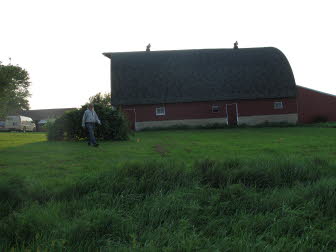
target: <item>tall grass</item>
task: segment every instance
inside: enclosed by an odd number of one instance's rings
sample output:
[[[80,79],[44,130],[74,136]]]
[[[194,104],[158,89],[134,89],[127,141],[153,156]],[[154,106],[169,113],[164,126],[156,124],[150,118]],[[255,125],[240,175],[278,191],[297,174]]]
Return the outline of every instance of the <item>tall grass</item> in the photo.
[[[169,251],[191,251],[204,249],[225,251],[258,250],[299,250],[326,251],[334,249],[336,245],[336,235],[334,231],[336,226],[335,210],[336,206],[336,177],[323,171],[334,169],[333,165],[323,160],[297,161],[290,160],[264,161],[245,161],[235,159],[222,162],[207,160],[196,163],[187,169],[183,163],[163,162],[128,163],[123,167],[94,175],[80,177],[71,185],[67,184],[52,192],[46,192],[33,186],[23,178],[0,178],[0,250],[21,250],[25,249],[40,250],[53,249],[62,251],[86,249],[91,250],[99,248],[109,250],[121,249],[154,250],[158,248]]]

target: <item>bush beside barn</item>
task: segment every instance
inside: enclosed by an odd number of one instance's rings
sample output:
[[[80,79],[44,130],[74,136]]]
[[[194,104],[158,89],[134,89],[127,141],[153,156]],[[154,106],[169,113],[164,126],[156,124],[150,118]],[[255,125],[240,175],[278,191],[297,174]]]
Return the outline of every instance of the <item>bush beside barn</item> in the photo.
[[[122,112],[117,110],[113,110],[111,106],[105,106],[101,104],[95,104],[95,110],[99,117],[102,123],[102,125],[95,127],[95,135],[98,139],[105,140],[128,140],[130,132],[128,122],[125,118]],[[82,126],[82,118],[84,113],[87,108],[87,105],[83,105],[80,109],[77,109],[69,111],[53,122],[48,125],[48,141],[59,140],[78,140],[85,139],[87,136],[86,128],[85,130]]]

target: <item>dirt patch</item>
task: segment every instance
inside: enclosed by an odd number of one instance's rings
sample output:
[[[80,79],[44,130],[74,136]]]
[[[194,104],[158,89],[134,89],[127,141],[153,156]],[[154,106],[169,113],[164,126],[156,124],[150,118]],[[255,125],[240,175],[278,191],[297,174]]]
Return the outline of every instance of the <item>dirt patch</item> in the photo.
[[[193,151],[189,148],[185,148],[184,150],[189,153]]]
[[[161,156],[165,156],[169,154],[169,150],[167,149],[170,148],[166,145],[161,144],[157,144],[153,146],[154,150],[154,151],[158,152]]]

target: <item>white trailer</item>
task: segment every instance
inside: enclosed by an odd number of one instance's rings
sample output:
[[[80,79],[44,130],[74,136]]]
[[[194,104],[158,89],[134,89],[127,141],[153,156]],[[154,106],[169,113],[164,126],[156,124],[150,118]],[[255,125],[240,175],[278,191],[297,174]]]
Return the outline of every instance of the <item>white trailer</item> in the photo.
[[[31,118],[23,116],[9,116],[6,118],[5,125],[5,129],[9,131],[23,131],[21,132],[32,131],[30,132],[36,131],[36,126],[34,122]]]

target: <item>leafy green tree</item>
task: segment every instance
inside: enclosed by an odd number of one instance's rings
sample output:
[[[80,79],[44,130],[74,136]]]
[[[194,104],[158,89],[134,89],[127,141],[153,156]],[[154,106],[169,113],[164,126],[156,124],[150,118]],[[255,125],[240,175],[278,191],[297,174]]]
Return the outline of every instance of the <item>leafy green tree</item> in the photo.
[[[107,93],[101,94],[103,93],[97,93],[97,94],[89,98],[89,103],[92,103],[96,105],[98,104],[103,106],[110,107],[111,107],[111,93]]]
[[[30,94],[28,89],[30,85],[30,81],[28,72],[24,69],[17,65],[15,66],[11,64],[5,65],[0,62],[0,118],[4,118],[6,115],[19,112],[21,110],[25,109],[29,109],[29,103],[28,98]]]

